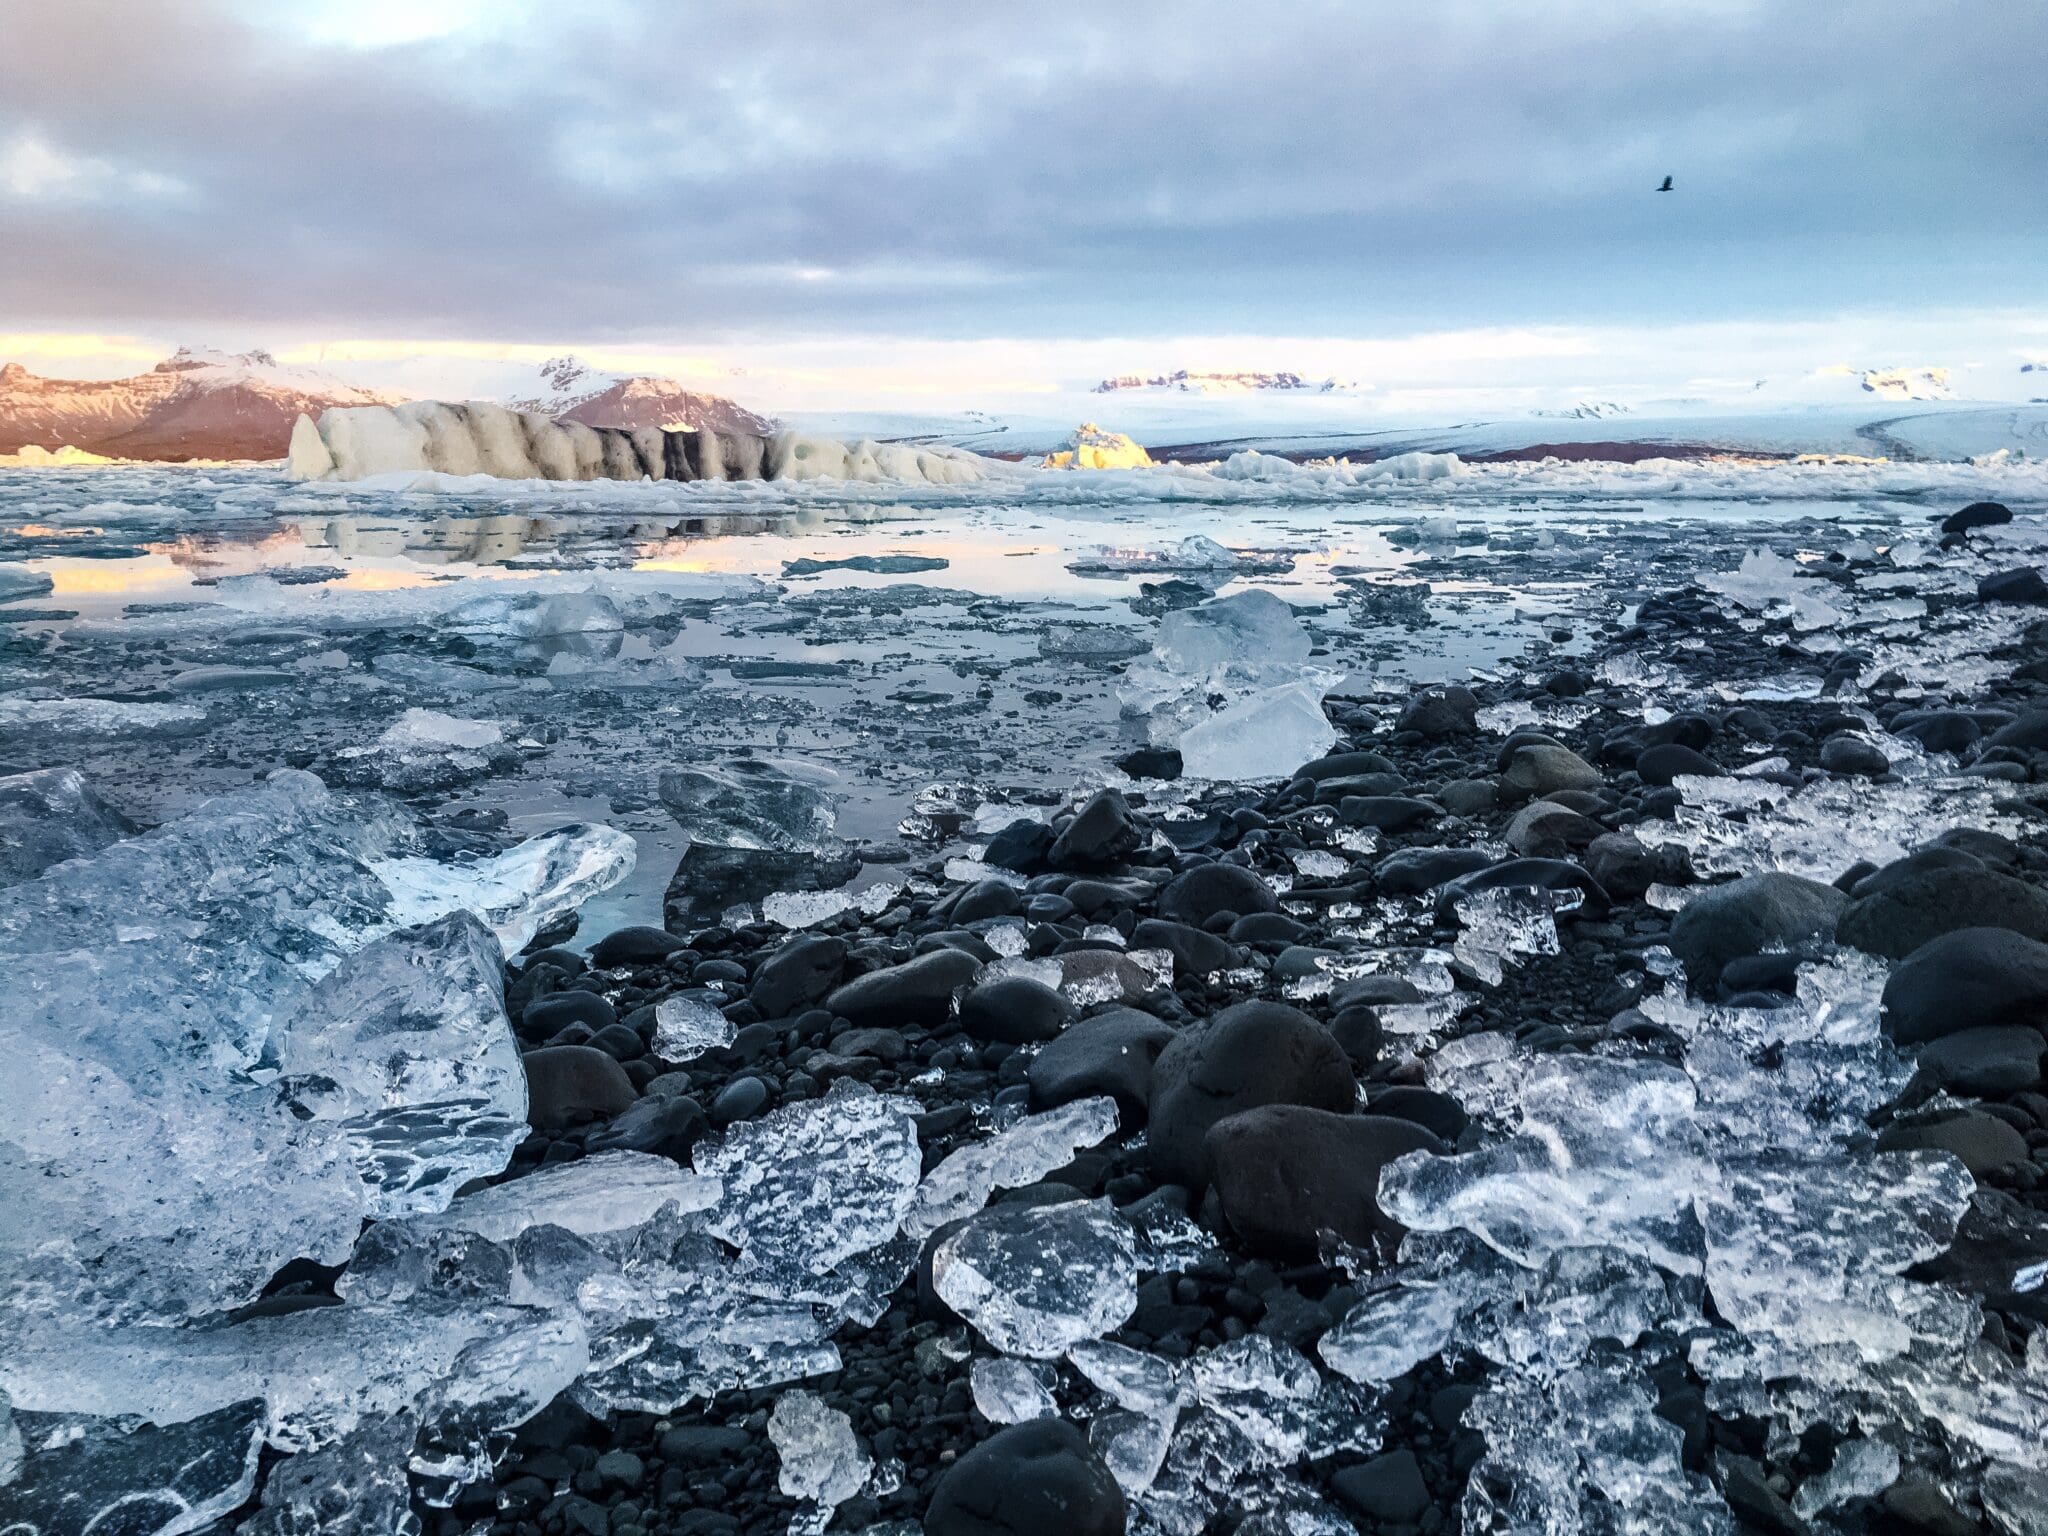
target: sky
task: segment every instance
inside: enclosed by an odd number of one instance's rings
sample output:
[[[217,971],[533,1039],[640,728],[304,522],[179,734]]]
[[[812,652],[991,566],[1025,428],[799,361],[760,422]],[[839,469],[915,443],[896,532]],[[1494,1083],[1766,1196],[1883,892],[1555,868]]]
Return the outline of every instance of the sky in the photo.
[[[1666,390],[1833,365],[1953,367],[1992,398],[2024,398],[2019,366],[2048,352],[2048,150],[2037,70],[2048,53],[2048,6],[1999,0],[1437,0],[1429,6],[1189,0],[987,6],[905,0],[710,8],[677,0],[0,0],[0,358],[79,377],[134,372],[180,342],[269,349],[364,382],[452,393],[562,350],[806,406],[1004,399],[1172,367],[1292,369],[1355,379],[1402,401]]]

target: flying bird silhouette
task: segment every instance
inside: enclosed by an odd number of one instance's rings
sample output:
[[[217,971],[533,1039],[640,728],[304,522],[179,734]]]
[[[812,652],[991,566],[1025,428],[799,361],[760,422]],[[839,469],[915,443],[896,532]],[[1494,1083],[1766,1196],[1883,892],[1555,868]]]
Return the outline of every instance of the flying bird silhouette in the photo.
[[[1673,178],[1669,175],[1664,177],[1661,185],[1654,190],[1661,192],[1668,192],[1674,190],[1673,185]]]

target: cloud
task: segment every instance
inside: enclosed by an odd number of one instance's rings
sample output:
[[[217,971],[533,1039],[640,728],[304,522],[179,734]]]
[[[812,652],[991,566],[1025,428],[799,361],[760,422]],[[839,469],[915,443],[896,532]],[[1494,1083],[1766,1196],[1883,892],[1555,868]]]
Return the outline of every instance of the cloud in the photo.
[[[597,0],[576,7],[471,3],[258,5],[252,0],[73,0],[19,10],[0,60],[0,100],[55,162],[0,160],[0,188],[16,189],[0,315],[16,326],[64,329],[242,328],[291,335],[386,334],[718,348],[844,338],[1385,334],[2033,305],[2048,303],[2048,203],[2026,193],[2048,178],[2032,62],[2048,50],[2048,9],[1909,1],[1847,13],[1831,0],[1613,4],[1582,0],[1449,0],[1401,17],[1355,4],[1050,0],[1028,7],[800,3],[736,10],[660,0]]]
[[[24,131],[0,142],[0,191],[16,199],[90,202],[125,197],[156,199],[181,196],[189,190],[179,179],[144,169],[121,166],[99,158],[70,154],[54,147],[38,134]]]

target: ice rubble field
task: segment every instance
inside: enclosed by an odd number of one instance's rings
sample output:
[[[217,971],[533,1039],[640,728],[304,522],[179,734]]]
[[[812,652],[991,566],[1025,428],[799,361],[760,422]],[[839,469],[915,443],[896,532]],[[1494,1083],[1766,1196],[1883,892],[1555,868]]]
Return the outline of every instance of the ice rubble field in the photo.
[[[914,1100],[846,1084],[700,1145],[692,1165],[621,1151],[487,1186],[525,1130],[526,1088],[502,999],[504,954],[635,878],[636,836],[604,819],[767,838],[904,839],[950,855],[949,881],[978,879],[977,836],[1082,784],[1117,783],[1112,748],[1177,742],[1198,777],[1269,780],[1330,743],[1324,698],[1500,659],[1700,571],[1730,612],[1856,640],[1930,689],[1966,688],[2018,622],[1993,612],[1950,630],[1938,655],[1906,644],[1928,597],[1972,590],[1977,567],[1925,559],[1927,513],[1994,496],[2022,513],[1980,562],[2041,558],[2048,465],[1727,464],[1307,466],[1242,454],[1216,469],[992,476],[974,485],[520,483],[412,474],[307,488],[259,472],[0,472],[1,952],[9,963],[0,1105],[0,1518],[30,1529],[200,1530],[253,1496],[262,1446],[283,1452],[244,1531],[398,1530],[413,1492],[435,1505],[487,1474],[509,1431],[565,1391],[589,1410],[666,1412],[728,1386],[787,1384],[767,1428],[809,1526],[892,1474],[802,1382],[837,1366],[836,1335],[874,1322],[938,1227],[932,1286],[994,1354],[973,1368],[975,1405],[997,1424],[1062,1413],[1082,1421],[1145,1529],[1190,1536],[1219,1508],[1256,1511],[1239,1530],[1315,1536],[1352,1529],[1291,1470],[1306,1456],[1379,1443],[1378,1389],[1433,1354],[1472,1351],[1494,1366],[1466,1418],[1488,1441],[1464,1506],[1467,1530],[1727,1532],[1733,1519],[1655,1412],[1654,1367],[1684,1355],[1720,1410],[1794,1440],[1812,1423],[1856,1423],[1861,1436],[1799,1510],[1810,1520],[1918,1465],[1968,1491],[2007,1532],[2037,1533],[2048,1498],[2048,1352],[2018,1364],[1982,1342],[1976,1303],[1904,1272],[1947,1247],[1975,1186],[1952,1157],[1868,1150],[1860,1119],[1906,1079],[1876,1022],[1883,967],[1848,957],[1805,968],[1792,1011],[1650,1001],[1678,1056],[1524,1057],[1505,1035],[1465,1035],[1426,1055],[1427,1077],[1497,1133],[1477,1152],[1394,1163],[1382,1192],[1411,1234],[1392,1269],[1354,1255],[1363,1300],[1307,1354],[1257,1333],[1182,1362],[1109,1343],[1140,1283],[1211,1241],[1198,1227],[1139,1228],[1105,1201],[983,1209],[1117,1131],[1109,1099],[989,1123],[986,1137],[921,1174]],[[1892,739],[1899,783],[1768,797],[1743,778],[1688,781],[1670,836],[1704,869],[1832,874],[1856,854],[1893,858],[1944,825],[2002,826],[1985,786]],[[1401,1023],[1428,1049],[1457,1014],[1452,962],[1482,977],[1557,947],[1550,902],[1495,891],[1467,899],[1460,950],[1391,959],[1430,998]],[[839,817],[793,831],[786,810],[653,788],[659,770],[698,763],[727,776],[740,748],[812,758]],[[1798,581],[1791,551],[1860,538],[1895,547],[1883,597]],[[339,1307],[244,1311],[296,1259],[346,1265]],[[1605,681],[1668,711],[1709,683],[1611,661]],[[1392,912],[1360,913],[1347,975],[1381,969]],[[676,1059],[720,1044],[717,1024],[678,1008],[661,1023]],[[784,900],[791,927],[834,907]],[[640,831],[637,863],[677,844]]]

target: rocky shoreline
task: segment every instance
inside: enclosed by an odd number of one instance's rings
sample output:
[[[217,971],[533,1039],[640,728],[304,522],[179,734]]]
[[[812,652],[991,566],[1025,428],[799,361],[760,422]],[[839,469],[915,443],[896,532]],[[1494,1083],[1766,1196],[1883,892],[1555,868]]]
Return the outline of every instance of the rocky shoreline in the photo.
[[[1383,1166],[1412,1151],[1446,1157],[1499,1143],[1504,1127],[1434,1084],[1428,1058],[1463,1040],[1502,1041],[1518,1060],[1678,1061],[1688,1046],[1656,1006],[1691,978],[1705,1002],[1752,1020],[1797,1007],[1797,967],[1848,946],[1893,962],[1882,1027],[1904,1053],[1911,1081],[1864,1119],[1874,1148],[1951,1154],[1976,1181],[1960,1239],[1909,1272],[1981,1308],[1981,1342],[2038,1382],[2048,1327],[2037,1284],[2013,1283],[2048,1258],[2048,1122],[2039,1031],[2048,1010],[2048,847],[2039,817],[2048,764],[2048,626],[2021,610],[1988,653],[1985,681],[1949,703],[1878,667],[1874,639],[1832,644],[1776,612],[1759,624],[1694,586],[1649,597],[1570,668],[1417,691],[1397,708],[1333,699],[1338,746],[1278,790],[1181,795],[1156,777],[1088,795],[1048,825],[1020,821],[989,844],[989,878],[963,884],[933,863],[877,914],[849,911],[793,935],[771,924],[614,932],[583,957],[543,936],[507,968],[507,1005],[526,1053],[535,1126],[504,1179],[618,1149],[688,1161],[729,1130],[852,1084],[913,1099],[924,1170],[1021,1117],[1108,1095],[1121,1116],[1116,1134],[992,1202],[1001,1212],[1105,1201],[1140,1229],[1179,1230],[1185,1257],[1140,1283],[1108,1339],[1160,1361],[1282,1359],[1348,1388],[1316,1346],[1378,1288],[1402,1230],[1375,1189]],[[726,1533],[778,1530],[825,1515],[835,1528],[957,1533],[1171,1529],[1142,1497],[1128,1500],[1084,1429],[1120,1404],[1072,1360],[1028,1362],[1021,1385],[991,1367],[1003,1358],[937,1294],[932,1260],[960,1220],[936,1229],[872,1326],[840,1329],[838,1371],[652,1412],[594,1418],[563,1397],[518,1429],[492,1476],[423,1518],[432,1532]],[[1651,1397],[1698,1497],[1753,1530],[2016,1531],[1995,1500],[1970,1495],[1982,1453],[1834,1424],[1789,1437],[1765,1415],[1732,1414],[1682,1350],[1648,1351]],[[1248,1464],[1177,1507],[1187,1530],[1433,1532],[1457,1529],[1488,1440],[1467,1418],[1494,1365],[1467,1341],[1357,1394],[1350,1431],[1274,1440]],[[2012,833],[1951,828],[1882,866],[1844,856],[1830,881],[1776,872],[1718,880],[1665,832],[1692,816],[1687,795],[1745,765],[1752,816],[1818,785],[1850,794],[1899,781],[1886,749],[1956,752],[1959,773],[1990,787]],[[835,1490],[837,1510],[795,1497],[777,1407],[799,1388],[839,1415],[871,1473]],[[1937,646],[2025,579],[1989,573],[1984,599],[1929,597],[1915,635],[1884,647]],[[731,1041],[674,1063],[654,1047],[663,1014],[682,1002],[723,1016]],[[1885,557],[1852,549],[1812,563],[1799,579],[1846,594],[1880,589]],[[1555,893],[1555,945],[1473,930],[1524,912],[1486,893]],[[1857,1481],[1845,1448],[1883,1445],[1894,1476]],[[1969,530],[2002,508],[1950,517],[1947,560],[1970,560]],[[1788,672],[1818,679],[1808,698],[1768,698]],[[1482,712],[1543,722],[1502,735],[1479,729]],[[1173,957],[1170,985],[1136,958],[1163,949]],[[1771,1074],[1786,1057],[1766,1044],[1748,1065]],[[1037,1423],[1015,1395],[1066,1409]],[[282,1288],[315,1305],[323,1280]],[[1814,1507],[1831,1475],[1848,1496]],[[1687,695],[1669,707],[1640,678]],[[1708,1299],[1699,1326],[1727,1328]]]

